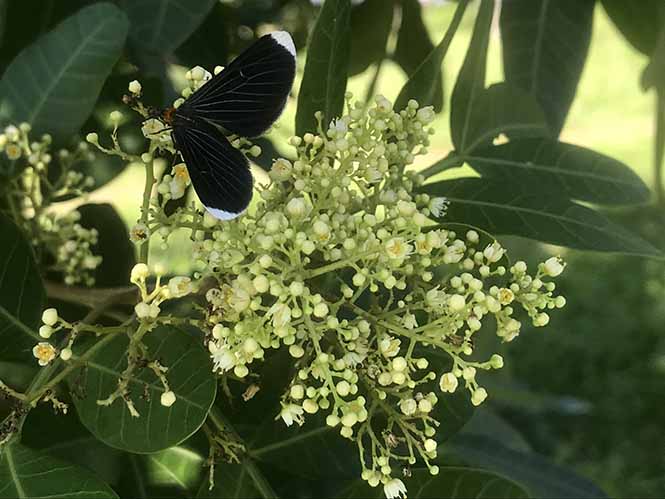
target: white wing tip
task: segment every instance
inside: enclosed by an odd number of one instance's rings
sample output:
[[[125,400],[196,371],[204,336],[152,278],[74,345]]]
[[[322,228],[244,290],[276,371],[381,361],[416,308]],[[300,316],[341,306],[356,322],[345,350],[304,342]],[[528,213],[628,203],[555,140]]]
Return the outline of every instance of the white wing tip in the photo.
[[[277,31],[269,34],[276,42],[287,50],[292,56],[296,57],[296,51],[295,46],[293,40],[291,36],[288,32],[284,31]]]
[[[244,212],[234,213],[230,212],[205,206],[206,210],[214,217],[220,220],[225,221],[233,220],[242,214]]]

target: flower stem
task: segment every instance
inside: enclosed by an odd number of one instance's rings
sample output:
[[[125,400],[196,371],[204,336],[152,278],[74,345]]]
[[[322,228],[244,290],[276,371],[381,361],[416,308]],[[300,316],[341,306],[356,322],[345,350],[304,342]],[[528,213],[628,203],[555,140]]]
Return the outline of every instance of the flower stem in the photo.
[[[149,211],[152,188],[155,181],[154,174],[154,162],[152,161],[145,163],[145,182],[141,212],[140,222],[147,227],[148,225]],[[144,263],[148,263],[149,248],[150,234],[140,246],[139,262]]]

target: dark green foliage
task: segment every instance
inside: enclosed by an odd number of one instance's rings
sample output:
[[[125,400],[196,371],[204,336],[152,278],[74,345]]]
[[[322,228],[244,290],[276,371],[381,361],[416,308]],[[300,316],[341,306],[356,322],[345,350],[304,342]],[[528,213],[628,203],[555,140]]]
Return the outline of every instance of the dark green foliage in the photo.
[[[49,133],[58,138],[64,138],[76,133],[92,111],[103,84],[120,55],[127,35],[128,23],[126,16],[114,4],[100,3],[85,8],[61,23],[53,30],[23,50],[12,62],[0,80],[0,95],[4,96],[0,104],[0,124],[29,122],[37,133]]]
[[[434,47],[422,18],[422,8],[418,0],[401,0],[401,14],[402,18],[396,46],[393,57],[395,61],[405,72],[409,77],[413,77],[414,74],[432,51]],[[436,77],[431,102],[436,112],[440,112],[443,108],[443,91],[441,69],[440,64],[435,73]]]
[[[93,250],[95,254],[102,256],[102,262],[95,272],[95,284],[100,287],[124,286],[129,281],[130,273],[132,268],[136,262],[135,249],[128,237],[128,229],[113,206],[106,204],[86,204],[78,208],[81,218],[80,222],[83,227],[97,229],[99,234],[98,243]]]
[[[323,113],[322,122],[325,130],[331,120],[342,114],[351,46],[350,37],[350,0],[326,0],[311,35],[305,71],[298,96],[298,105],[296,117],[296,133],[301,136],[306,132],[316,131],[317,125],[314,115],[319,111]]]
[[[108,407],[98,405],[97,400],[105,398],[114,391],[119,377],[126,365],[127,337],[123,335],[116,336],[96,351],[85,367],[70,376],[69,383],[81,392],[81,398],[75,397],[74,402],[82,422],[95,436],[110,446],[136,453],[157,452],[178,444],[192,435],[203,423],[216,394],[216,380],[211,370],[207,354],[199,342],[189,336],[183,331],[173,327],[162,326],[149,333],[145,340],[149,350],[150,360],[159,360],[164,365],[170,366],[169,373],[170,387],[180,402],[168,408],[160,405],[160,397],[164,390],[156,376],[148,369],[137,372],[131,377],[130,389],[136,394],[136,409],[146,417],[132,417],[122,399],[118,399]]]
[[[573,396],[589,402],[591,409],[588,413],[576,416],[548,411],[525,426],[529,434],[534,436],[540,450],[575,468],[596,481],[613,497],[660,497],[664,489],[662,448],[665,444],[662,428],[665,413],[662,402],[662,381],[665,352],[665,339],[663,335],[665,287],[665,267],[662,261],[646,260],[616,256],[604,256],[575,253],[567,257],[568,266],[559,287],[569,302],[553,323],[551,335],[527,331],[509,354],[515,375],[536,391]],[[663,217],[660,209],[642,208],[628,212],[617,220],[644,236],[663,244]]]
[[[543,108],[548,123],[555,136],[560,133],[573,100],[587,54],[591,37],[594,0],[512,0],[503,4],[500,18],[504,65],[506,81],[519,87],[533,95]]]
[[[45,293],[31,246],[19,229],[8,217],[0,213],[0,233],[2,237],[0,248],[0,359],[4,361],[30,358],[30,349],[39,338],[36,330],[38,326],[45,301]]]

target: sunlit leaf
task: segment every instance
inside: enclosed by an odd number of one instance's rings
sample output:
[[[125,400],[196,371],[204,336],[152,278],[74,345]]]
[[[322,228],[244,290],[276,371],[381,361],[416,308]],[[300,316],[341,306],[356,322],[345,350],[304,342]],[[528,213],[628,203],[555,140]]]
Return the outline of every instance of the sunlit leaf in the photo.
[[[545,137],[550,135],[542,110],[533,97],[516,87],[503,82],[491,86],[478,92],[468,111],[466,126],[466,134],[463,142],[456,144],[459,154],[466,154],[473,151],[479,147],[491,144],[493,140],[503,134],[511,138],[530,137]]]
[[[432,195],[445,197],[450,203],[445,221],[460,221],[477,226],[495,235],[516,235],[554,244],[581,249],[614,252],[647,256],[659,256],[660,252],[650,244],[611,221],[594,210],[558,196],[547,196],[540,192],[524,189],[520,184],[485,178],[463,178],[427,184],[422,190]]]
[[[195,452],[184,447],[173,447],[160,452],[143,456],[146,464],[148,481],[151,485],[162,486],[174,486],[183,490],[187,490],[195,486],[199,481],[204,472],[203,463],[203,457]]]
[[[586,148],[549,139],[515,139],[505,144],[477,149],[464,157],[469,164],[484,177],[491,177],[508,183],[512,182],[521,184],[524,189],[535,192],[542,191],[549,194],[559,193],[563,197],[601,204],[617,205],[644,202],[649,199],[649,189],[637,174],[626,165],[614,159]]]

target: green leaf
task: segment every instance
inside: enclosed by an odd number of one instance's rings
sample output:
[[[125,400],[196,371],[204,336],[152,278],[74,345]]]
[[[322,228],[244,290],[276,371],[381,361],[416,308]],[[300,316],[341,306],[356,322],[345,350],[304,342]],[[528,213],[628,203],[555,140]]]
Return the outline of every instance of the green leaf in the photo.
[[[427,469],[417,469],[412,471],[412,477],[402,480],[408,489],[408,495],[409,499],[444,498],[456,499],[461,498],[525,498],[529,497],[526,491],[515,482],[494,473],[474,468],[446,466],[441,466],[438,475],[432,476]],[[353,498],[385,498],[383,486],[372,488],[364,481],[359,479],[338,497]]]
[[[12,443],[3,447],[0,451],[0,498],[31,498],[46,497],[54,499],[77,498],[114,498],[118,497],[109,486],[98,479],[90,472],[79,467],[51,457],[44,453],[33,451],[18,444]]]
[[[606,497],[603,491],[587,480],[576,475],[566,469],[551,463],[538,455],[518,452],[509,449],[487,438],[478,436],[460,435],[448,443],[441,452],[442,456],[449,453],[473,466],[477,466],[499,474],[513,480],[526,488],[532,497],[541,498],[593,498]]]
[[[268,464],[283,471],[309,479],[317,478],[340,477],[352,478],[358,476],[361,471],[356,446],[347,440],[340,437],[339,431],[326,425],[323,419],[309,423],[304,427],[286,427],[281,419],[274,421],[271,416],[250,438],[252,442],[249,452],[250,456],[257,461]]]
[[[486,62],[490,31],[494,9],[494,0],[486,0],[481,2],[475,23],[471,40],[462,66],[458,74],[451,98],[451,106],[450,123],[452,140],[457,150],[464,151],[470,141],[470,131],[473,113],[477,100],[485,87],[486,67]]]
[[[10,65],[0,81],[0,93],[4,98],[0,104],[0,122],[30,122],[37,133],[49,133],[59,138],[68,138],[78,131],[91,112],[105,80],[121,53],[127,33],[128,23],[124,14],[114,5],[107,3],[99,3],[83,9],[60,24],[52,31],[40,38],[21,52]]]
[[[506,81],[523,89],[535,96],[545,112],[549,126],[558,137],[573,100],[589,48],[595,0],[512,0],[502,4],[500,21]]]
[[[402,10],[402,17],[397,42],[393,56],[396,63],[402,68],[409,78],[413,77],[419,68],[426,60],[435,48],[431,40],[422,16],[422,6],[418,0],[401,0]],[[443,80],[440,64],[435,74],[434,87],[434,92],[429,104],[433,105],[436,112],[442,111],[444,105],[443,98]]]
[[[95,271],[95,284],[99,287],[125,286],[129,281],[131,270],[136,262],[135,248],[128,236],[129,231],[123,220],[111,204],[84,204],[77,209],[81,215],[80,224],[87,229],[95,228],[98,232],[98,244],[91,248],[94,254],[102,256],[102,262]]]
[[[622,0],[601,0],[602,5],[610,18],[626,39],[638,50],[647,56],[651,55],[656,45],[662,24],[663,4],[661,0],[642,0],[638,3]]]
[[[509,448],[517,451],[528,452],[531,450],[531,446],[520,432],[501,416],[487,406],[483,405],[475,410],[471,418],[461,431],[461,434],[468,435],[477,435],[492,438]],[[494,392],[492,391],[492,397],[495,401]]]
[[[514,86],[501,82],[479,91],[469,111],[465,141],[457,146],[460,154],[465,154],[473,151],[478,147],[491,144],[494,138],[503,133],[512,138],[527,137],[545,137],[551,135],[542,110],[533,97]]]
[[[649,198],[649,190],[639,176],[626,165],[612,158],[585,148],[549,139],[517,139],[505,144],[475,150],[464,158],[474,169],[484,177],[489,177],[506,182],[518,182],[526,190],[538,191],[592,203],[615,205],[646,202]]]
[[[225,3],[215,2],[211,10],[197,29],[176,49],[175,54],[179,63],[187,67],[192,67],[196,65],[211,69],[218,65],[226,65],[229,60],[233,42],[233,29],[236,27],[231,20],[235,14],[233,7]]]
[[[41,316],[45,301],[45,292],[31,246],[15,223],[0,212],[0,232],[2,239],[0,246],[0,359],[7,361],[24,359],[32,355],[28,352],[35,343],[42,340],[35,330],[41,324]]]
[[[215,0],[198,0],[194,2],[185,0],[122,0],[121,5],[131,22],[130,39],[137,50],[155,55],[170,54],[184,42],[202,23],[215,4]]]
[[[98,478],[113,486],[123,474],[122,452],[118,450],[107,446],[96,438],[80,423],[75,410],[71,410],[66,413],[55,416],[51,407],[41,404],[30,412],[23,426],[21,434],[21,444],[31,449],[89,470]],[[54,425],[57,422],[57,431],[45,432],[44,429]]]
[[[326,0],[319,15],[310,38],[304,73],[299,93],[296,117],[296,133],[300,136],[307,132],[315,131],[317,127],[315,113],[320,110],[323,114],[323,124],[325,128],[333,118],[342,115],[347,81],[347,75],[351,46],[350,29],[350,0]]]
[[[220,463],[215,467],[214,486],[210,491],[208,481],[204,480],[196,496],[198,498],[230,499],[277,498],[277,495],[261,472],[258,469],[249,459],[239,464]]]
[[[650,244],[612,222],[594,210],[557,196],[550,196],[524,189],[517,183],[477,178],[463,178],[427,184],[421,189],[431,195],[446,197],[450,204],[445,220],[453,222],[457,221],[477,226],[495,235],[517,235],[549,243],[578,249],[613,252],[645,256],[661,256],[660,252]]]
[[[178,446],[170,448],[160,452],[144,456],[147,470],[147,475],[149,484],[155,486],[174,486],[183,490],[188,490],[196,486],[199,482],[204,470],[203,465],[204,458],[197,453],[187,448]]]
[[[120,334],[97,351],[80,371],[74,372],[68,379],[70,386],[79,386],[85,398],[75,398],[74,402],[82,422],[96,437],[113,447],[137,453],[148,453],[163,450],[178,444],[193,434],[203,423],[215,397],[216,389],[216,379],[212,372],[210,361],[200,342],[183,331],[171,326],[160,326],[146,335],[144,342],[148,347],[149,355],[169,368],[166,374],[171,390],[175,392],[177,400],[169,409],[161,405],[160,397],[164,390],[160,382],[148,368],[132,375],[129,385],[133,401],[141,417],[132,417],[122,399],[116,400],[111,406],[103,407],[97,404],[97,399],[103,399],[115,390],[119,378],[126,365],[126,352],[129,338]]]
[[[352,76],[363,72],[371,65],[380,61],[386,56],[386,48],[393,22],[394,0],[366,0],[361,4],[353,7],[351,13],[351,48],[348,74]]]
[[[436,94],[441,92],[441,67],[446,54],[462,19],[469,0],[461,0],[458,4],[453,18],[442,40],[429,54],[416,69],[402,88],[395,102],[395,109],[402,109],[406,107],[410,99],[416,99],[423,106],[434,104],[436,100]]]
[[[665,88],[665,23],[663,23],[657,42],[651,54],[650,60],[641,77],[641,86],[645,91],[655,87],[658,91],[663,92]]]

